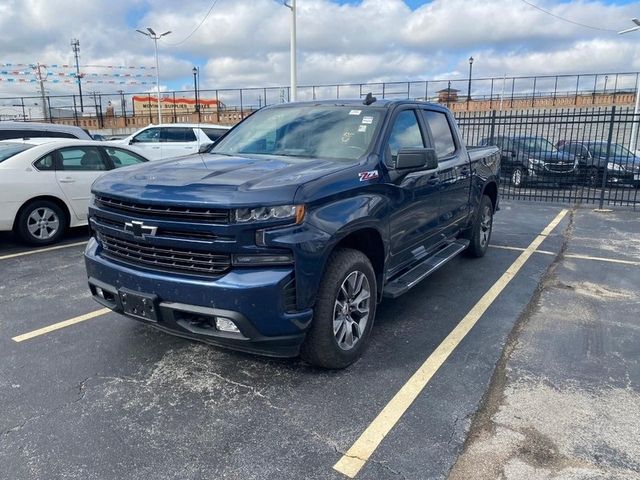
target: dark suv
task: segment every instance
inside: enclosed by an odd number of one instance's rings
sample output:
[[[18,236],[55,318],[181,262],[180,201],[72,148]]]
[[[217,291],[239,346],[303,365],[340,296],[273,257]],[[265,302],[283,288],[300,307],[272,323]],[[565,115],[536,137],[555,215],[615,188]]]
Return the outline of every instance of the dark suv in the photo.
[[[521,187],[527,184],[567,184],[575,180],[578,165],[575,156],[567,152],[558,150],[553,144],[543,137],[523,136],[513,137],[499,136],[492,139],[483,139],[479,144],[483,146],[496,145],[500,148],[502,153],[501,170],[501,178],[509,178],[513,186]]]
[[[580,176],[590,186],[600,186],[603,180],[603,176],[606,170],[607,183],[614,184],[626,184],[640,188],[640,158],[636,156],[629,150],[620,144],[612,143],[607,157],[607,142],[602,141],[590,142],[559,141],[558,148],[577,157],[579,165]]]

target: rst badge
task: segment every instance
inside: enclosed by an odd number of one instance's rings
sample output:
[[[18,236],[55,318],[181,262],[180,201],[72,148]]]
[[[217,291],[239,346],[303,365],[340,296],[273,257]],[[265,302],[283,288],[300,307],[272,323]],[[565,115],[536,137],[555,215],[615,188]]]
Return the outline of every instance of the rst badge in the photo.
[[[377,170],[371,170],[373,171],[361,172],[358,174],[360,182],[365,181],[377,179],[379,175]]]

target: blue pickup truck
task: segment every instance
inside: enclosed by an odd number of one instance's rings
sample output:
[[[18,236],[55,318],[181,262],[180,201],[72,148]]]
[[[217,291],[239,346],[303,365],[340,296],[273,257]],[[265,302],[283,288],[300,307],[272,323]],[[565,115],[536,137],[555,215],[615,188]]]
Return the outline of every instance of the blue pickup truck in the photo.
[[[361,356],[373,326],[377,304],[385,297],[397,298],[463,250],[475,258],[485,255],[498,202],[499,150],[495,147],[466,149],[453,116],[442,106],[416,101],[378,101],[369,95],[365,100],[281,104],[258,110],[231,130],[205,153],[118,170],[95,181],[89,214],[92,237],[84,253],[89,285],[95,300],[117,312],[179,336],[249,352],[278,356],[302,356],[308,363],[328,368],[343,368]]]

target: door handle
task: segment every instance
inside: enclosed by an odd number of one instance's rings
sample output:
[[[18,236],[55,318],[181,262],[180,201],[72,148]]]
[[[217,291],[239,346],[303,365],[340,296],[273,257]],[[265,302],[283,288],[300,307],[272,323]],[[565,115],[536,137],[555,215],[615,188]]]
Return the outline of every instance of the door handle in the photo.
[[[68,178],[65,178],[59,179],[59,182],[62,183],[73,183],[76,181],[72,178],[66,177]]]

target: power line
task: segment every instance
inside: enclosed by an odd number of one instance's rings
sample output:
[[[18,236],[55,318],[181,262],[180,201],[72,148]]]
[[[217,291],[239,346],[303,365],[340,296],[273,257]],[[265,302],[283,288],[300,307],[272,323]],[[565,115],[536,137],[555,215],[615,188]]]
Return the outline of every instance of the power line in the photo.
[[[175,43],[169,43],[166,45],[171,46],[178,46],[184,43],[193,36],[198,29],[202,26],[207,19],[216,4],[217,4],[218,0],[213,0],[213,1],[209,9],[201,21],[189,35],[179,42]]]
[[[607,29],[585,24],[569,19],[563,17],[553,13],[534,4],[526,0],[520,0],[524,3],[536,9],[557,19],[568,23],[587,28],[600,31],[617,33],[617,30]]]

